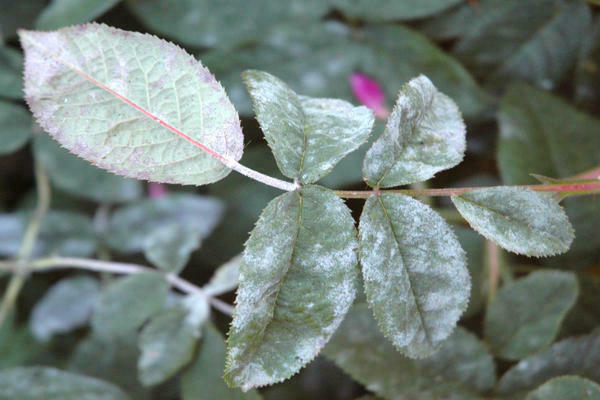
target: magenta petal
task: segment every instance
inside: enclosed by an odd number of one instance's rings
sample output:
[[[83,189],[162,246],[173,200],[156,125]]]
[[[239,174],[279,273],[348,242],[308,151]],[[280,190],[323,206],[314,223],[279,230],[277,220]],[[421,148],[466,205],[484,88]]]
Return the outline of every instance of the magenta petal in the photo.
[[[165,195],[167,192],[166,186],[164,184],[151,182],[148,185],[148,194],[150,198],[159,198]]]
[[[385,95],[381,87],[378,82],[366,75],[359,73],[353,73],[350,77],[350,83],[354,94],[359,101],[361,103],[374,111],[377,116],[386,115],[388,112],[385,105]]]

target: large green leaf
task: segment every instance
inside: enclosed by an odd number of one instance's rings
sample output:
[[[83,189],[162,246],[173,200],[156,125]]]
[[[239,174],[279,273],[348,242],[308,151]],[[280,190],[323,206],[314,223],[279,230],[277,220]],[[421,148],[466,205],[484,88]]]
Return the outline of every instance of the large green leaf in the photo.
[[[197,341],[200,336],[200,327],[189,317],[187,309],[179,305],[169,308],[155,315],[143,328],[140,334],[139,343],[141,354],[138,364],[138,368],[140,380],[144,385],[154,385],[164,382],[192,360]],[[208,317],[208,304],[206,304],[206,311],[204,317]]]
[[[23,84],[22,79],[22,74],[23,58],[22,54],[18,51],[0,44],[0,97],[6,97],[15,99],[19,99],[23,98],[23,92],[22,88]]]
[[[144,272],[117,279],[104,289],[99,302],[96,304],[91,323],[94,330],[103,335],[124,334],[139,327],[153,314],[158,311],[164,306],[169,289],[169,284],[161,274],[153,272]]]
[[[129,4],[133,12],[146,24],[151,28],[191,46],[214,47],[231,47],[239,43],[250,42],[264,37],[266,32],[273,26],[298,19],[317,19],[327,12],[327,2],[320,0],[309,0],[299,3],[289,0],[229,0],[225,2],[217,0],[164,0],[160,2],[152,0],[129,0]]]
[[[290,192],[273,199],[262,213],[246,245],[240,270],[240,282],[237,294],[236,307],[228,339],[229,345],[225,378],[231,386],[240,386],[243,390],[278,382],[288,378],[314,358],[336,329],[354,300],[357,283],[356,231],[353,218],[341,199],[329,190],[316,186],[307,186],[298,191]]]
[[[252,390],[246,393],[241,392],[239,389],[233,389],[228,387],[223,380],[222,376],[225,363],[226,350],[225,343],[221,334],[211,323],[207,323],[203,328],[201,345],[195,360],[184,372],[181,379],[181,388],[183,400],[211,400],[215,399],[224,400],[260,400],[261,397],[256,390]]]
[[[527,396],[526,400],[591,400],[600,399],[600,385],[590,380],[574,376],[564,376],[552,379],[542,385]]]
[[[405,0],[401,1],[393,0],[330,0],[332,6],[342,11],[349,16],[356,17],[363,19],[380,21],[385,20],[391,21],[395,20],[420,18],[435,14],[461,2],[461,0]]]
[[[466,309],[470,290],[470,282],[464,252],[452,231],[445,221],[429,207],[407,196],[396,194],[384,194],[380,196],[371,196],[367,201],[360,219],[359,231],[360,257],[367,300],[385,336],[405,354],[413,358],[421,358],[434,352],[451,333],[462,313]]]
[[[548,256],[562,253],[568,250],[574,236],[573,230],[564,211],[550,195],[536,192],[528,189],[505,187],[495,187],[469,191],[460,195],[452,197],[452,201],[460,213],[476,231],[509,251],[530,256]]]
[[[356,33],[346,25],[329,21],[324,23],[284,25],[271,31],[268,38],[254,45],[234,50],[219,50],[203,54],[203,60],[223,82],[240,113],[248,115],[252,113],[251,103],[239,74],[246,69],[262,69],[279,77],[298,93],[316,97],[332,97],[355,101],[348,79],[350,75],[358,70],[378,80],[384,88],[389,99],[395,98],[402,87],[408,80],[422,73],[427,75],[441,90],[455,100],[465,115],[473,116],[480,112],[489,102],[489,97],[481,89],[466,69],[425,37],[407,27],[392,25],[368,26]]]
[[[31,367],[27,368],[17,368],[0,371],[0,397],[4,400],[128,400],[128,396],[116,387],[106,382],[97,379],[71,373],[48,367]]]
[[[131,179],[127,179],[114,175],[94,166],[82,159],[71,154],[48,135],[40,134],[35,137],[33,146],[36,159],[45,169],[52,183],[61,189],[74,195],[99,202],[117,202],[130,201],[140,197],[142,193],[142,187],[140,182]]]
[[[14,152],[25,145],[31,137],[31,128],[32,120],[30,115],[23,107],[7,101],[0,100],[0,155]]]
[[[169,224],[153,231],[148,236],[145,243],[144,248],[145,257],[154,265],[164,271],[177,274],[182,271],[191,257],[191,253],[197,249],[200,245],[200,235],[196,228],[185,225]]]
[[[61,28],[66,26],[88,22],[98,17],[118,3],[121,0],[52,0],[50,4],[39,14],[35,24],[37,29],[44,30],[51,30]]]
[[[466,147],[466,129],[457,106],[450,98],[438,91],[428,78],[421,76],[407,83],[401,91],[381,137],[375,141],[366,154],[363,165],[363,175],[368,185],[382,187],[390,187],[423,181],[432,177],[438,172],[453,167],[462,161]]]
[[[87,24],[51,32],[20,31],[21,44],[25,50],[25,90],[28,103],[41,126],[70,151],[102,168],[124,176],[161,182],[200,185],[220,180],[231,171],[221,163],[238,160],[242,155],[243,138],[238,116],[221,86],[203,66],[179,47],[150,35],[125,31],[98,24]]]
[[[469,400],[480,399],[476,394],[458,381],[456,374],[462,363],[480,362],[479,355],[472,359],[467,353],[456,358],[454,362],[439,364],[447,369],[432,369],[430,365],[423,364],[419,361],[411,360],[404,357],[381,335],[366,305],[358,305],[351,310],[329,344],[324,348],[324,354],[369,390],[383,397],[396,400],[407,399],[432,400],[444,399],[453,400]],[[466,378],[470,373],[459,373],[462,379]],[[437,363],[430,363],[435,367]]]
[[[183,229],[195,231],[202,238],[208,236],[219,222],[224,212],[223,206],[220,201],[215,198],[184,193],[173,193],[159,198],[145,199],[138,202],[121,208],[112,214],[109,222],[106,240],[111,247],[121,252],[129,253],[145,250],[147,239],[156,231],[160,231],[165,225],[176,224]]]
[[[576,374],[596,381],[600,380],[600,335],[600,331],[596,331],[587,336],[569,338],[554,344],[549,348],[531,356],[525,358],[503,375],[498,386],[498,392],[502,395],[507,395],[533,389],[544,382],[551,378],[569,374]]]
[[[498,148],[498,167],[503,180],[507,184],[518,184],[535,183],[535,179],[528,174],[535,173],[556,178],[566,178],[600,165],[600,154],[597,150],[600,146],[600,121],[574,108],[566,102],[543,91],[524,85],[512,85],[503,99],[499,115],[500,137]],[[564,206],[569,217],[575,228],[576,236],[571,251],[563,258],[556,261],[558,265],[575,267],[600,262],[600,235],[597,235],[597,227],[600,223],[600,202],[591,197],[565,198]]]
[[[139,356],[136,332],[130,332],[125,335],[113,335],[106,337],[91,335],[79,342],[70,356],[67,365],[69,371],[83,374],[110,382],[118,386],[136,400],[149,400],[151,391],[140,384],[136,367]]]
[[[298,95],[278,78],[265,72],[250,70],[243,73],[243,77],[254,103],[255,112],[268,143],[272,150],[278,165],[283,174],[302,183],[314,183],[330,172],[343,157],[355,150],[369,137],[374,121],[373,113],[365,106],[355,107],[342,100],[312,98]]]
[[[36,305],[31,313],[29,325],[32,332],[38,340],[47,341],[55,334],[68,332],[86,325],[99,296],[99,284],[96,279],[86,276],[77,276],[60,280],[50,288]]]
[[[582,39],[585,35],[590,18],[590,12],[587,6],[581,2],[570,2],[551,0],[532,0],[524,2],[519,0],[481,0],[479,9],[470,14],[466,19],[456,23],[463,31],[460,39],[455,46],[455,54],[465,62],[476,74],[497,84],[504,84],[512,78],[527,79],[542,87],[549,88],[556,86],[564,74],[575,62]]]
[[[517,360],[542,349],[550,344],[554,339],[566,314],[575,303],[578,293],[577,279],[573,273],[547,270],[532,273],[526,277],[512,282],[501,288],[493,302],[488,307],[485,318],[485,336],[494,354],[506,359]]]

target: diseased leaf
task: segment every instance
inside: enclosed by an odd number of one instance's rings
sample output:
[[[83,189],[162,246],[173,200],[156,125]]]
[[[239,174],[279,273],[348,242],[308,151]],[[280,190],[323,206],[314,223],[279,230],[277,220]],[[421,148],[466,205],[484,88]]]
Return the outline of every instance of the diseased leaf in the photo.
[[[505,373],[498,384],[498,394],[503,395],[508,395],[533,389],[551,378],[569,374],[576,374],[596,381],[600,380],[600,343],[600,330],[589,335],[569,338],[556,343],[547,349],[525,358]]]
[[[239,268],[242,261],[242,256],[238,255],[218,268],[213,275],[210,280],[202,289],[209,296],[217,296],[237,288],[239,281]]]
[[[251,42],[264,37],[266,32],[275,25],[292,22],[296,19],[318,19],[328,11],[327,2],[320,0],[307,0],[300,3],[288,0],[279,0],[274,2],[270,0],[229,0],[225,3],[218,0],[165,0],[158,2],[151,0],[131,0],[127,3],[136,16],[152,29],[174,38],[190,46],[203,47],[232,47],[237,44]]]
[[[54,368],[44,367],[23,367],[0,371],[0,397],[4,400],[128,400],[128,396],[116,387],[106,382],[97,379],[62,371]]]
[[[438,13],[448,8],[461,2],[461,0],[406,0],[402,1],[390,0],[331,0],[332,6],[342,11],[349,16],[369,20],[381,21],[384,20],[389,21],[422,18]]]
[[[202,239],[209,235],[221,219],[225,208],[217,198],[183,193],[172,193],[159,198],[145,199],[138,202],[121,208],[114,212],[110,218],[106,240],[113,249],[125,253],[131,253],[144,250],[147,238],[155,231],[161,230],[165,225],[178,224],[182,229],[195,231]]]
[[[342,158],[358,148],[369,137],[374,121],[373,113],[365,106],[355,107],[345,101],[333,99],[320,99],[297,95],[282,81],[269,73],[253,70],[244,72],[243,77],[254,103],[255,112],[268,143],[272,150],[278,165],[283,174],[290,178],[297,179],[302,183],[313,183],[329,173]]]
[[[525,400],[592,400],[600,398],[600,385],[590,380],[574,376],[562,376],[548,381],[529,394]]]
[[[453,167],[462,161],[466,147],[466,129],[457,106],[450,98],[438,91],[428,78],[421,76],[407,83],[401,91],[381,137],[373,144],[366,154],[363,165],[363,176],[369,186],[390,187],[423,181],[432,177],[438,172]]]
[[[512,187],[494,187],[474,190],[450,198],[460,213],[476,231],[509,251],[530,256],[548,256],[566,252],[569,248],[574,236],[573,230],[563,209],[547,194],[538,193],[528,189]]]
[[[139,356],[137,345],[137,332],[130,332],[124,335],[112,335],[105,337],[92,334],[77,344],[68,361],[68,371],[83,374],[110,382],[118,386],[129,394],[135,400],[150,400],[150,390],[142,386],[139,381],[136,367]]]
[[[557,178],[566,178],[600,165],[600,154],[597,150],[600,146],[600,121],[574,108],[564,101],[543,91],[524,85],[512,85],[503,99],[499,115],[500,137],[498,145],[498,168],[505,184],[518,184],[537,183],[529,174],[534,173]],[[558,266],[580,267],[598,264],[600,260],[600,237],[597,233],[600,222],[600,202],[591,197],[566,198],[563,203],[567,214],[574,227],[577,234],[570,251],[564,256],[552,261]]]
[[[162,226],[150,233],[146,240],[144,250],[146,258],[154,265],[166,272],[177,274],[182,271],[189,261],[192,252],[196,250],[200,245],[200,234],[197,229],[187,225],[169,224],[171,225]]]
[[[52,0],[50,4],[39,14],[35,24],[37,29],[44,30],[51,30],[61,28],[66,26],[88,22],[98,17],[118,3],[121,0]]]
[[[95,308],[91,322],[92,328],[98,333],[103,335],[116,334],[124,334],[139,327],[153,314],[158,311],[164,306],[169,289],[169,284],[161,274],[153,272],[144,272],[117,279],[102,292],[101,297]]]
[[[36,159],[44,168],[53,184],[57,187],[71,194],[98,202],[122,202],[134,200],[140,197],[142,193],[142,187],[140,183],[132,179],[126,179],[104,171],[80,158],[76,157],[63,148],[47,134],[40,134],[35,137],[33,147]]]
[[[102,168],[123,176],[159,182],[200,185],[220,180],[231,171],[222,162],[238,160],[242,155],[243,138],[238,116],[221,86],[203,66],[179,47],[150,35],[125,31],[93,23],[50,32],[20,31],[21,44],[25,50],[25,87],[26,99],[39,124],[70,151]],[[219,154],[211,156],[207,151]]]
[[[159,384],[176,374],[180,369],[190,362],[193,356],[197,341],[200,336],[200,326],[193,322],[188,315],[188,311],[183,306],[175,306],[158,313],[145,325],[140,334],[139,341],[139,346],[141,353],[138,363],[138,370],[140,381],[147,386]]]
[[[421,358],[432,354],[452,332],[460,316],[466,310],[470,289],[470,281],[464,252],[450,228],[443,219],[430,208],[417,200],[398,194],[384,194],[380,196],[371,196],[367,201],[360,219],[359,232],[359,251],[367,300],[384,334],[398,349],[411,358]]]
[[[316,186],[306,186],[299,191],[289,192],[271,201],[261,215],[246,245],[240,270],[240,282],[237,293],[236,307],[229,335],[225,379],[232,386],[239,386],[244,390],[278,382],[288,378],[314,358],[336,329],[354,300],[357,283],[356,231],[353,218],[341,199],[327,189]]]
[[[30,116],[24,108],[20,106],[7,101],[0,100],[0,155],[14,152],[24,146],[29,140],[31,136],[31,125],[32,121]]]
[[[207,323],[203,328],[202,339],[198,353],[195,360],[185,371],[182,376],[181,383],[182,396],[183,400],[211,400],[215,399],[224,400],[260,400],[261,397],[256,390],[252,390],[246,393],[242,393],[239,389],[233,389],[228,387],[223,380],[222,376],[225,365],[226,348],[222,335],[211,323]]]
[[[31,313],[29,325],[34,336],[41,341],[48,341],[54,335],[68,332],[86,325],[99,296],[99,285],[97,280],[88,276],[77,276],[60,280],[50,288],[36,305]]]
[[[22,79],[23,56],[20,52],[4,45],[0,44],[0,97],[5,97],[15,99],[19,99],[23,98],[23,92],[22,88],[23,84]]]
[[[401,355],[382,335],[378,330],[369,310],[365,305],[358,305],[351,310],[329,344],[324,349],[325,355],[332,360],[345,371],[369,390],[384,398],[401,399],[437,400],[441,399],[456,400],[468,400],[481,399],[474,392],[455,380],[455,376],[445,380],[443,370],[431,369],[420,361],[410,360]]]
[[[578,295],[578,288],[576,276],[572,273],[548,270],[534,272],[524,278],[517,280],[502,287],[493,302],[489,304],[485,318],[485,335],[493,353],[503,358],[511,360],[517,360],[542,349],[550,344],[558,333],[561,324],[568,311],[574,304]]]

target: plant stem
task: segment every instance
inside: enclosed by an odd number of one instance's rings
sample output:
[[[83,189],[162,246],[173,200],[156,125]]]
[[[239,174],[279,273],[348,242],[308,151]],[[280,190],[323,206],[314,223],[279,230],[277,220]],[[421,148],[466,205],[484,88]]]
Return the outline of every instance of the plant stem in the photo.
[[[19,294],[25,282],[28,271],[27,262],[30,257],[39,233],[41,223],[49,208],[51,197],[50,187],[47,175],[43,168],[39,163],[35,162],[34,168],[38,198],[36,208],[27,226],[17,257],[16,267],[13,272],[5,293],[0,304],[0,329],[16,303]]]
[[[69,257],[50,257],[48,258],[42,258],[31,261],[28,266],[31,271],[38,272],[43,272],[60,269],[73,268],[97,272],[105,272],[126,275],[152,271],[156,272],[158,270],[137,264],[106,261],[92,259]],[[233,311],[232,306],[216,298],[208,296],[201,288],[193,284],[174,274],[165,274],[166,279],[172,286],[187,294],[197,294],[206,296],[212,306],[216,309],[228,315],[232,315]],[[18,267],[16,263],[7,262],[0,262],[0,270],[14,270]]]
[[[346,198],[367,198],[373,195],[383,193],[393,193],[402,194],[415,197],[422,196],[442,197],[447,196],[456,196],[470,191],[495,187],[507,187],[505,186],[493,186],[491,187],[476,187],[454,188],[428,189],[400,189],[384,190],[350,191],[340,190],[334,191],[339,197]],[[553,192],[571,195],[582,195],[600,193],[600,180],[596,181],[584,181],[576,183],[562,184],[517,185],[512,187],[522,188],[540,192]]]

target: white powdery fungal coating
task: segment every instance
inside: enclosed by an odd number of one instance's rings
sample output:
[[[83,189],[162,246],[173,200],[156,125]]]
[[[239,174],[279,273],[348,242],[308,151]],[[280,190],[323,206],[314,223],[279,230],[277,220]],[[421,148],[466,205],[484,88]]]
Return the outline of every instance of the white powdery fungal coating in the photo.
[[[364,106],[356,107],[343,100],[307,97],[298,95],[283,82],[274,76],[264,72],[251,70],[244,72],[243,77],[253,101],[255,113],[278,165],[283,174],[304,184],[313,183],[329,173],[342,158],[356,149],[367,140],[374,123],[373,113]]]
[[[464,253],[453,232],[443,219],[430,208],[418,201],[407,196],[396,194],[385,194],[380,196],[373,196],[368,199],[361,216],[359,228],[359,251],[367,300],[385,336],[406,355],[415,358],[424,357],[434,352],[450,334],[467,305],[470,291],[470,281]]]
[[[402,89],[393,110],[388,119],[384,133],[373,144],[366,154],[363,165],[363,175],[370,186],[390,187],[423,181],[432,177],[438,172],[453,167],[462,161],[466,147],[466,129],[459,110],[455,103],[447,96],[439,92],[427,77],[419,76],[406,84]]]
[[[358,274],[356,249],[357,243],[353,218],[342,200],[329,190],[318,186],[307,186],[298,191],[286,193],[271,201],[260,217],[246,245],[240,270],[240,278],[236,302],[236,308],[229,335],[227,364],[225,377],[228,382],[245,390],[278,382],[291,376],[315,357],[338,327],[355,298]]]
[[[508,250],[520,254],[539,257],[555,255],[567,251],[574,237],[574,231],[564,211],[556,201],[548,194],[538,193],[528,189],[505,187],[496,187],[471,191],[458,196],[452,197],[452,201],[461,214],[477,232]]]
[[[151,35],[125,31],[94,23],[65,28],[52,32],[20,31],[20,39],[25,52],[25,87],[26,99],[39,124],[71,152],[101,167],[119,175],[158,182],[188,184],[204,184],[216,181],[227,175],[231,170],[201,149],[160,124],[161,120],[228,159],[240,160],[243,149],[243,137],[238,115],[222,87],[202,64],[177,46]],[[145,113],[128,104],[120,96],[143,108]]]

